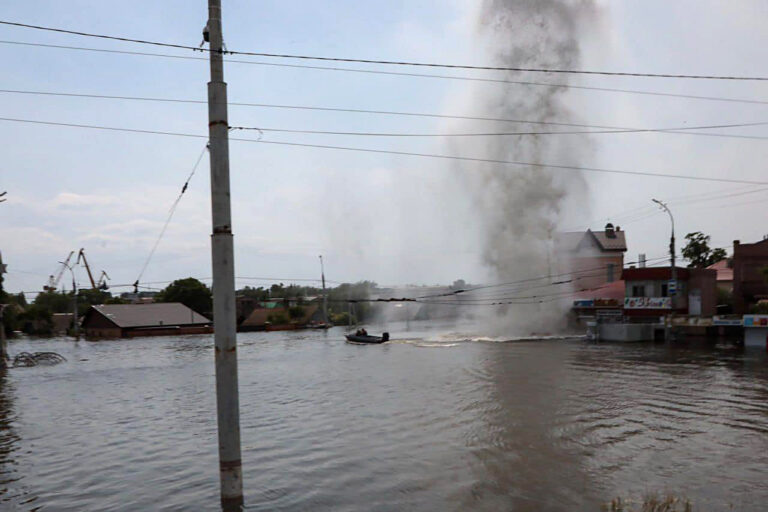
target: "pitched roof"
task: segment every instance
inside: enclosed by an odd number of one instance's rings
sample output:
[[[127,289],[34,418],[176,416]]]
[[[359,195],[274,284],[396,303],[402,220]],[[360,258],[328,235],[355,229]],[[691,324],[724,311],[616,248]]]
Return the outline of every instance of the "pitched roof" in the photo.
[[[149,304],[117,304],[92,306],[92,310],[97,311],[119,327],[123,328],[165,326],[184,325],[198,325],[211,324],[210,320],[194,311],[181,303],[153,303]]]
[[[595,238],[603,250],[610,251],[618,250],[619,251],[626,251],[627,249],[625,235],[625,231],[613,231],[614,237],[608,237],[604,231],[596,231],[588,230]]]
[[[556,235],[555,243],[558,250],[575,251],[581,248],[585,238],[589,238],[588,242],[595,245],[600,249],[604,251],[627,251],[625,231],[614,231],[614,237],[608,237],[604,230],[594,231],[588,228],[586,231],[572,232],[563,232]]]
[[[607,283],[597,288],[581,291],[576,293],[576,299],[606,299],[623,300],[625,296],[625,281],[621,280]]]
[[[715,263],[707,267],[709,269],[717,270],[717,274],[716,281],[733,281],[733,269],[728,266],[728,259],[726,258]]]

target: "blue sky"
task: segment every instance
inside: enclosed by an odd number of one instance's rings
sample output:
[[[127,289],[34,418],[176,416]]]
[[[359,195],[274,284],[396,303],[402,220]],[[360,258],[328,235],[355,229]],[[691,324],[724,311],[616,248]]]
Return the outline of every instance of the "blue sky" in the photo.
[[[449,282],[459,278],[476,281],[488,278],[480,259],[472,201],[451,185],[444,161],[234,142],[230,143],[237,276],[313,278],[319,273],[317,255],[325,254],[327,277],[336,280],[372,279],[384,284]],[[10,290],[38,290],[68,252],[84,246],[95,271],[106,270],[115,284],[134,282],[170,207],[204,145],[204,140],[0,122],[0,133],[5,143],[0,169],[0,189],[8,190],[8,202],[0,204],[0,250],[9,269],[5,286]],[[229,49],[363,58],[487,64],[493,62],[478,33],[476,2],[292,2],[224,1],[224,34]],[[598,2],[597,14],[581,41],[583,68],[653,72],[768,75],[768,47],[763,24],[768,11],[766,2]],[[525,94],[525,87],[229,63],[225,71],[230,101],[408,111],[469,115],[468,98],[503,87],[510,95]],[[205,61],[94,53],[0,44],[4,65],[1,89],[174,98],[204,100],[209,71]],[[766,180],[767,141],[664,134],[592,135],[587,166]],[[199,45],[207,14],[204,1],[127,2],[28,1],[0,5],[0,19],[183,44]],[[590,195],[562,221],[562,227],[600,227],[610,218],[627,230],[630,260],[640,251],[651,257],[664,255],[669,221],[662,215],[626,215],[627,210],[652,206],[650,198],[672,199],[688,195],[749,190],[744,186],[585,173]],[[205,134],[208,120],[205,105],[34,96],[0,93],[0,117],[5,117]],[[572,90],[564,96],[573,117],[586,124],[657,127],[768,121],[768,105],[734,103]],[[203,161],[142,281],[209,276],[210,207],[207,159]],[[437,119],[230,107],[230,125],[331,130],[424,132],[475,131],[501,126],[485,123],[449,123]],[[695,229],[711,234],[716,245],[760,239],[766,232],[765,192],[723,200],[674,206],[679,237]],[[768,84],[601,77],[581,77],[578,84],[768,101]],[[439,139],[390,140],[266,133],[264,139],[446,154],[446,141]],[[190,55],[185,52],[0,26],[0,40]],[[731,129],[732,133],[768,136],[768,128]],[[549,76],[520,75],[526,79],[557,82]],[[258,138],[255,133],[235,132],[234,137]],[[453,72],[463,76],[493,76],[477,72]],[[470,156],[484,156],[481,143]],[[290,62],[256,57],[259,62]]]

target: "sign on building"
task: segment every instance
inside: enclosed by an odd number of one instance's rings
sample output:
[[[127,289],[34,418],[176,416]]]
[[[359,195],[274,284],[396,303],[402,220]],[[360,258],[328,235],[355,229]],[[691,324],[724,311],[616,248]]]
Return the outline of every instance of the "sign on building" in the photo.
[[[624,309],[671,309],[671,297],[626,297],[624,300]]]

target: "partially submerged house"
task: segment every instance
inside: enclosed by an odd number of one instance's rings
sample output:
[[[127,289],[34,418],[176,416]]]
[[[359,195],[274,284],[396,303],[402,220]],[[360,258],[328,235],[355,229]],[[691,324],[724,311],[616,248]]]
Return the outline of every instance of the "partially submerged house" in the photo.
[[[183,304],[179,303],[152,303],[150,304],[120,304],[92,306],[86,313],[82,321],[82,329],[85,333],[87,338],[93,339],[114,338],[123,338],[147,336],[178,335],[212,333],[213,329],[211,320],[195,312]]]
[[[627,250],[625,232],[618,226],[608,223],[603,230],[594,231],[590,229],[579,232],[566,232],[557,234],[555,240],[558,274],[568,273],[572,276],[574,290],[581,290],[599,288],[606,284],[620,280],[624,262],[624,254]]]
[[[741,244],[737,239],[733,244],[733,255],[732,259],[734,312],[740,314],[749,313],[751,308],[761,300],[768,300],[768,237],[762,241],[750,244]]]
[[[254,309],[244,321],[239,324],[238,331],[244,332],[249,331],[292,330],[306,328],[314,324],[324,324],[323,311],[317,303],[301,306],[293,306],[287,309],[282,303],[268,302],[265,306]]]
[[[670,291],[671,267],[648,267],[646,268],[630,268],[623,271],[626,293],[624,301],[624,315],[636,321],[656,321],[672,312],[672,301]],[[681,315],[712,317],[716,312],[716,270],[712,269],[677,267],[676,300],[675,313]]]

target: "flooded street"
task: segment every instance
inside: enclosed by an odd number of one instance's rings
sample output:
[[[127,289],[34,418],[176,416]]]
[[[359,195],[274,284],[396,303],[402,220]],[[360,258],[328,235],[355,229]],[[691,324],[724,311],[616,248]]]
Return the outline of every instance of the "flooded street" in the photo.
[[[669,347],[647,344],[597,345],[578,340],[513,341],[477,339],[453,332],[393,332],[393,343],[365,347],[343,343],[343,329],[240,334],[240,396],[246,506],[250,510],[595,510],[613,498],[669,491],[691,498],[695,510],[763,510],[768,497],[768,364],[764,352],[722,347]],[[10,352],[54,350],[69,359],[59,366],[11,369],[0,380],[0,508],[7,510],[215,510],[219,504],[212,339],[208,335],[183,338],[153,338],[90,343],[61,340],[11,341]]]

